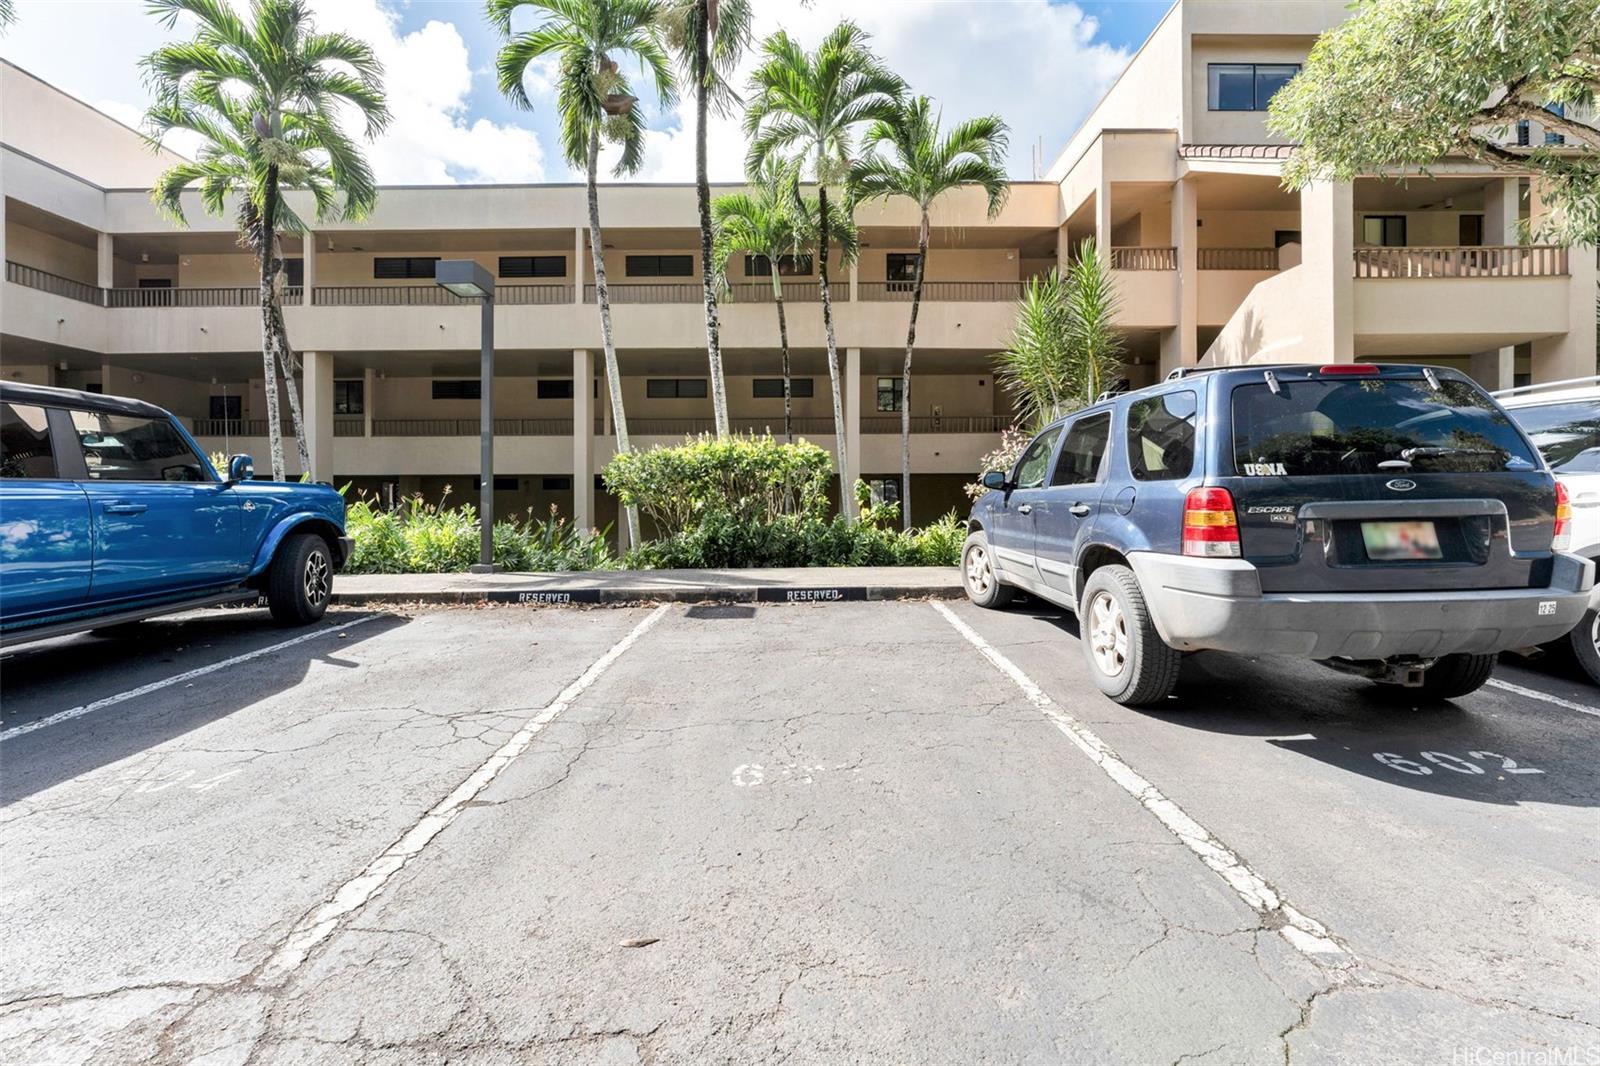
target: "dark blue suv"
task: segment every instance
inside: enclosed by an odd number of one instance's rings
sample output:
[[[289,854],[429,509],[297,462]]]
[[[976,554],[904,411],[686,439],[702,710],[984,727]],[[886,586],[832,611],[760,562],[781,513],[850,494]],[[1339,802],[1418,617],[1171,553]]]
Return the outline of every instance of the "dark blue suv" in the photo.
[[[222,479],[181,424],[161,408],[140,401],[47,387],[0,383],[0,642],[13,643],[85,629],[108,627],[158,614],[266,596],[275,619],[301,625],[321,618],[331,595],[332,576],[349,555],[343,497],[326,485],[253,481],[249,456],[233,456]]]
[[[988,492],[973,506],[962,564],[967,593],[979,606],[1001,607],[1020,589],[1077,612],[1090,672],[1106,695],[1131,706],[1159,702],[1171,694],[1183,652],[1203,650],[1303,656],[1382,682],[1414,686],[1437,698],[1463,695],[1487,682],[1499,651],[1556,639],[1586,610],[1593,563],[1566,553],[1571,507],[1536,449],[1495,401],[1464,375],[1445,368],[1338,364],[1181,371],[1156,386],[1108,398],[1049,425],[1027,446],[1013,470],[983,475]]]

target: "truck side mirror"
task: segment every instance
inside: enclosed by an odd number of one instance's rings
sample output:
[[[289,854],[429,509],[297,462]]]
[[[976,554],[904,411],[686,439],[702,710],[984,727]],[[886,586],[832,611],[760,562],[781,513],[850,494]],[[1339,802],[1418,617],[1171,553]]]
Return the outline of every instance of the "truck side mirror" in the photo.
[[[1004,490],[1006,487],[1006,476],[1004,472],[992,470],[985,472],[982,478],[982,483],[985,488],[993,490]]]
[[[227,469],[227,480],[231,483],[236,482],[247,481],[253,478],[253,458],[246,454],[237,454],[230,457]]]

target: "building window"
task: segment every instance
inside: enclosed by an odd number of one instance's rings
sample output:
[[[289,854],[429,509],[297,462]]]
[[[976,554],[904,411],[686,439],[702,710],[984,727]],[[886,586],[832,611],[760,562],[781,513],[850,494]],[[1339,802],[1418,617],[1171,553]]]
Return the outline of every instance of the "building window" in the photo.
[[[657,399],[672,398],[676,399],[691,398],[705,398],[707,394],[707,379],[691,378],[668,378],[666,379],[647,379],[647,398]]]
[[[904,407],[904,379],[899,377],[879,377],[877,381],[877,412],[900,412]]]
[[[693,273],[693,255],[660,255],[628,255],[625,259],[625,269],[627,277],[690,277]]]
[[[209,397],[208,410],[210,420],[240,421],[242,417],[242,396],[215,395]]]
[[[1458,233],[1458,245],[1465,247],[1474,247],[1483,245],[1483,226],[1484,216],[1477,214],[1463,214],[1459,216]]]
[[[874,501],[881,503],[898,503],[901,497],[899,477],[872,477],[866,479]]]
[[[461,380],[432,380],[432,399],[437,400],[481,400],[481,382],[477,379],[463,379]]]
[[[1281,248],[1287,244],[1293,243],[1296,244],[1301,244],[1301,230],[1274,230],[1274,248]]]
[[[143,289],[169,289],[173,287],[172,279],[166,278],[140,278],[138,281],[138,288]]]
[[[1208,109],[1214,111],[1266,111],[1273,95],[1297,74],[1301,69],[1299,64],[1208,63]]]
[[[539,379],[536,384],[536,398],[542,400],[570,400],[574,398],[573,380],[569,379]]]
[[[803,276],[812,274],[812,259],[810,255],[782,255],[779,259],[779,276]],[[771,261],[766,255],[746,255],[744,262],[745,276],[750,277],[771,277]]]
[[[1406,245],[1406,217],[1402,215],[1368,215],[1363,217],[1363,242],[1369,246],[1402,247]]]
[[[287,258],[283,259],[285,278],[285,284],[290,287],[303,287],[304,281],[304,259],[298,258]]]
[[[544,476],[541,480],[542,491],[550,492],[571,491],[573,487],[573,480],[571,476]]]
[[[440,257],[375,257],[373,261],[373,277],[380,280],[403,279],[433,279],[436,265]]]
[[[334,382],[333,409],[335,415],[364,415],[364,380],[337,380]]]
[[[755,378],[752,382],[752,397],[760,399],[782,399],[784,394],[783,378]],[[790,394],[794,398],[812,398],[814,394],[814,379],[807,377],[805,378],[791,378]]]
[[[918,258],[916,253],[889,253],[886,257],[886,280],[890,282],[915,282],[916,263]]]
[[[517,491],[520,486],[519,479],[515,476],[498,476],[493,477],[493,491]],[[475,476],[473,480],[473,492],[481,491],[481,477]]]
[[[1562,145],[1566,144],[1564,135],[1547,129],[1544,135],[1544,145]],[[1547,105],[1547,110],[1558,117],[1565,117],[1565,109],[1562,103],[1552,103]]]
[[[1530,127],[1528,119],[1521,119],[1516,124],[1516,145],[1520,147],[1526,147],[1530,145]]]
[[[562,255],[539,255],[537,256],[503,256],[499,258],[498,276],[502,278],[564,278],[566,274],[566,257]]]

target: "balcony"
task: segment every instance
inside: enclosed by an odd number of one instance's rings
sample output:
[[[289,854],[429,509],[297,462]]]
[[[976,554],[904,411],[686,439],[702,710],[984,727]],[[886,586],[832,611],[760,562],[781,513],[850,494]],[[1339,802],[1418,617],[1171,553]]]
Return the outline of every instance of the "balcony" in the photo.
[[[1171,247],[1122,246],[1111,248],[1110,263],[1112,269],[1130,271],[1172,271],[1176,269],[1176,249]]]
[[[1199,248],[1197,252],[1197,267],[1201,270],[1266,271],[1274,272],[1280,269],[1279,248]]]
[[[1559,246],[1543,245],[1512,246],[1436,247],[1360,247],[1354,251],[1355,278],[1457,278],[1556,277],[1569,275],[1567,249]]]
[[[377,286],[319,286],[314,289],[312,305],[320,307],[465,306],[475,304],[477,299],[460,297],[436,284],[423,285]],[[501,305],[565,305],[573,303],[573,289],[571,285],[542,284],[538,285],[498,285],[495,294],[496,302]]]

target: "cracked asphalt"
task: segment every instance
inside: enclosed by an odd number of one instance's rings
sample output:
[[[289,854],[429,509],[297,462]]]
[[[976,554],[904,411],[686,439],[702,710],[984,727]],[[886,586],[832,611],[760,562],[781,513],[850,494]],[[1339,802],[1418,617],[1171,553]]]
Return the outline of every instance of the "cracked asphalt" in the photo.
[[[0,1062],[10,1063],[1439,1062],[1600,1062],[1600,696],[1568,669],[1507,661],[1496,679],[1551,699],[1495,686],[1453,703],[1425,704],[1304,662],[1202,654],[1187,659],[1178,694],[1158,711],[1126,710],[1100,697],[1087,676],[1071,616],[1052,609],[949,610],[1038,690],[1002,673],[933,603],[332,612],[322,633],[293,645],[257,611],[208,612],[6,652],[0,742]],[[1226,848],[1276,900],[1325,930],[1334,954],[1308,950],[1215,859]],[[168,680],[267,648],[224,669]]]

